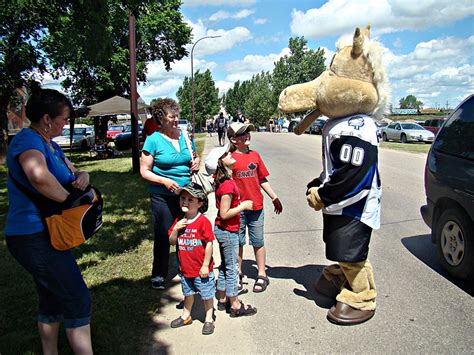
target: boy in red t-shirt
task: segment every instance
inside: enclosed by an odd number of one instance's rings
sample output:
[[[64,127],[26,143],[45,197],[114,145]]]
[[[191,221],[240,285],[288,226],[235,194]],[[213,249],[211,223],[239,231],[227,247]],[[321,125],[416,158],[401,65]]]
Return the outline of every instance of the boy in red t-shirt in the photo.
[[[175,192],[180,196],[179,203],[184,216],[178,217],[174,222],[169,231],[169,240],[171,245],[177,245],[177,250],[183,295],[185,296],[183,314],[171,322],[171,327],[175,328],[192,324],[191,312],[194,300],[194,294],[199,293],[203,301],[206,314],[204,325],[202,329],[202,334],[207,335],[214,333],[213,310],[213,300],[215,296],[215,286],[213,268],[212,247],[214,236],[211,223],[202,213],[207,209],[207,196],[199,184],[191,183]]]
[[[228,137],[234,149],[232,156],[236,161],[232,169],[233,174],[232,176],[238,186],[242,200],[253,200],[253,210],[241,212],[239,236],[239,270],[241,270],[241,265],[243,254],[243,247],[246,243],[246,229],[248,229],[250,243],[253,247],[258,270],[258,275],[253,288],[253,292],[259,293],[265,291],[269,283],[265,268],[266,258],[266,252],[264,244],[264,224],[263,195],[260,189],[263,189],[273,202],[275,214],[280,214],[283,209],[281,202],[271,187],[267,179],[269,173],[259,153],[249,148],[251,138],[250,131],[256,130],[252,124],[246,124],[238,122],[233,122],[228,129]]]

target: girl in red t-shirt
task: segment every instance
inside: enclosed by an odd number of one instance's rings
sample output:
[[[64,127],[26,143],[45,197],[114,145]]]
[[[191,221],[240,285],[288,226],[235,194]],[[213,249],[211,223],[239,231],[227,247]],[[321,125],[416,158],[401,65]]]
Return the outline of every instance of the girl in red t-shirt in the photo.
[[[215,174],[215,190],[216,205],[218,212],[215,222],[214,233],[216,240],[218,241],[221,259],[218,276],[216,297],[218,298],[218,310],[224,310],[230,313],[230,317],[249,316],[257,314],[257,309],[249,305],[245,306],[238,298],[238,279],[239,275],[238,270],[239,229],[240,223],[240,212],[246,210],[252,210],[253,204],[252,200],[240,201],[240,195],[237,186],[232,178],[232,167],[235,162],[229,151],[229,145],[224,145],[226,146],[213,149],[208,155],[205,162],[206,170],[211,174]]]

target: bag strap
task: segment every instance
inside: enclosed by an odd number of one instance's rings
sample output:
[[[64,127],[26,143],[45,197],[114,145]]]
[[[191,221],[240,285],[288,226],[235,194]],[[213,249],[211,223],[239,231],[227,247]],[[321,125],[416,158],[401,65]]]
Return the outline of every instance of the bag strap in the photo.
[[[184,135],[184,137],[187,148],[190,153],[192,162],[193,165],[194,163],[194,150],[192,148],[191,142],[189,137],[187,133],[183,131],[180,132]]]
[[[9,176],[12,181],[19,190],[25,194],[38,209],[41,209],[40,198],[40,197],[36,195],[30,190],[23,185],[15,178],[13,176],[9,170]]]

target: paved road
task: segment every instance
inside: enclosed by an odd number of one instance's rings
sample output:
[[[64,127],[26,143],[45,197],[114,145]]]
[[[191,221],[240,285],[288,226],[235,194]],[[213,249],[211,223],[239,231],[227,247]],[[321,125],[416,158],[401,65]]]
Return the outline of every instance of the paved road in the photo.
[[[429,240],[429,231],[420,217],[419,208],[424,202],[423,176],[425,155],[407,153],[382,149],[380,153],[380,168],[384,193],[382,203],[382,228],[374,232],[369,256],[374,266],[378,293],[376,315],[370,322],[354,327],[342,327],[330,324],[325,317],[328,310],[317,305],[312,288],[324,265],[329,264],[324,255],[324,245],[322,241],[322,216],[306,206],[304,195],[306,183],[319,174],[321,167],[321,137],[305,135],[298,137],[292,134],[254,133],[252,147],[260,152],[271,174],[270,183],[284,204],[284,213],[278,216],[273,213],[270,200],[266,200],[265,238],[268,252],[267,263],[271,283],[267,291],[261,294],[248,293],[241,298],[258,308],[258,315],[249,318],[231,319],[222,312],[217,312],[215,335],[208,337],[201,336],[202,321],[196,321],[190,326],[178,329],[169,329],[169,322],[180,314],[175,304],[169,303],[155,319],[159,329],[154,335],[150,353],[163,350],[169,353],[300,353],[472,353],[474,346],[474,286],[453,281],[440,268],[436,258],[436,250]],[[244,269],[251,289],[256,275],[256,270],[251,249],[247,246],[244,257]],[[205,152],[217,145],[217,137],[207,138]],[[202,307],[196,303],[195,319],[203,319]],[[180,289],[177,283],[168,291],[179,298]],[[214,218],[216,210],[210,210],[209,217]]]

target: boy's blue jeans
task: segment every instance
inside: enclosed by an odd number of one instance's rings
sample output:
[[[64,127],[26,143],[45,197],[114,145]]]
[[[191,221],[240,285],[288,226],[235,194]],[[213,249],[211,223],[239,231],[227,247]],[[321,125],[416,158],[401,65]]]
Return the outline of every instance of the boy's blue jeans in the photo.
[[[217,283],[217,290],[226,292],[226,297],[234,297],[238,295],[238,260],[239,238],[238,232],[232,232],[222,229],[215,225],[214,230],[215,237],[218,242],[221,260],[221,263],[219,267],[219,271]]]
[[[37,288],[39,299],[38,321],[42,323],[53,323],[64,321],[65,328],[76,328],[90,324],[91,308],[91,299],[89,291],[84,281],[79,268],[71,251],[57,251],[51,246],[48,234],[43,232],[28,235],[6,236],[6,244],[11,254],[32,276]]]

